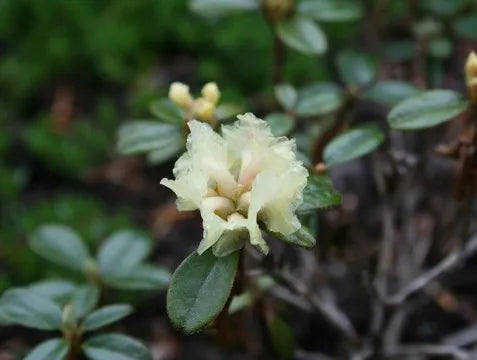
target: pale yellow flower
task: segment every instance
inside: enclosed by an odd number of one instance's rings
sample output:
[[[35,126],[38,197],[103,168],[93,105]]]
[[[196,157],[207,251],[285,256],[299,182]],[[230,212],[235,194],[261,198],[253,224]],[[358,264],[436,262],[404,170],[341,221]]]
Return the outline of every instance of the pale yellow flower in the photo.
[[[206,84],[202,87],[201,93],[203,97],[203,98],[215,105],[216,104],[217,104],[220,97],[220,92],[216,83],[214,82],[210,82]]]
[[[264,253],[268,253],[268,247],[263,238],[259,226],[260,221],[271,231],[287,235],[296,231],[302,226],[295,214],[296,209],[302,200],[302,191],[306,184],[308,172],[297,159],[295,142],[284,137],[274,137],[267,123],[251,114],[238,115],[238,120],[232,125],[222,127],[222,136],[216,133],[208,124],[197,121],[189,121],[190,134],[187,140],[187,151],[177,160],[174,169],[175,180],[162,179],[161,183],[175,192],[178,198],[177,205],[179,210],[190,210],[199,209],[203,220],[204,234],[198,249],[199,255],[211,247],[217,256],[224,256],[242,247],[245,240],[249,239],[252,245],[259,247]]]
[[[477,104],[477,55],[474,51],[468,56],[465,68],[467,86],[469,91],[469,95],[470,99],[473,104]]]
[[[193,97],[190,93],[189,86],[180,82],[175,82],[170,85],[168,97],[169,95],[169,99],[181,107],[184,108],[190,107],[193,101]]]

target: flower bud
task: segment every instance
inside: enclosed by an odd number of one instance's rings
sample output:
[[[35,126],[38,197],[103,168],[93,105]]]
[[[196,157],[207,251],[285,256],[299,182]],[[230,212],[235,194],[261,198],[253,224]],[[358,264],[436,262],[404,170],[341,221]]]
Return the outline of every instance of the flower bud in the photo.
[[[474,51],[468,56],[465,68],[466,76],[466,80],[469,93],[469,98],[473,104],[477,105],[477,55]]]
[[[64,308],[62,314],[62,324],[65,329],[70,330],[75,329],[77,325],[77,322],[75,313],[72,305],[71,304],[67,304]]]
[[[189,90],[189,86],[179,82],[175,82],[170,85],[169,92],[169,99],[178,105],[184,108],[188,108],[192,103],[193,99],[191,95]]]
[[[213,120],[215,115],[215,105],[206,99],[204,98],[200,98],[195,100],[194,105],[194,111],[198,118],[199,119],[204,121],[209,122]]]
[[[209,82],[202,87],[201,93],[203,97],[204,98],[210,102],[215,105],[218,101],[220,96],[220,92],[216,83],[214,82]]]

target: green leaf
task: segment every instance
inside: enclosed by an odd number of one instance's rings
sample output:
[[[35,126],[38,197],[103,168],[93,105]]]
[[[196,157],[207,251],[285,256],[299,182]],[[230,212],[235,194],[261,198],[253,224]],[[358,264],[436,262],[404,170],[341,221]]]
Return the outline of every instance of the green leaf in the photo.
[[[73,307],[74,313],[78,318],[82,318],[91,312],[95,308],[98,303],[99,299],[99,290],[96,285],[91,284],[87,284],[79,287],[74,293],[71,302]]]
[[[388,122],[393,129],[408,130],[414,130],[432,127],[442,123],[458,115],[467,109],[469,105],[465,98],[460,94],[454,91],[448,90],[430,90],[419,95],[405,100],[397,104],[390,112],[387,118]]]
[[[366,155],[375,150],[384,140],[384,134],[379,129],[379,128],[371,124],[367,124],[347,131],[336,137],[325,147],[323,157],[327,166],[334,166]]]
[[[453,46],[452,42],[448,39],[447,38],[439,37],[440,38],[433,39],[429,44],[429,54],[438,59],[445,59],[451,56],[453,51]]]
[[[298,207],[298,212],[303,213],[310,212],[319,209],[328,208],[339,205],[341,202],[341,194],[335,190],[328,176],[312,174],[308,176],[307,184],[303,192],[303,203]]]
[[[317,55],[325,53],[327,49],[327,42],[325,34],[317,24],[307,18],[295,17],[291,19],[282,21],[277,26],[277,33],[281,40],[288,46],[302,53],[312,55]]]
[[[34,348],[23,360],[64,360],[69,350],[69,345],[64,339],[60,338],[55,338],[43,342]]]
[[[277,99],[281,106],[287,110],[291,110],[295,107],[298,97],[297,91],[292,85],[288,84],[282,84],[275,86],[274,91]]]
[[[66,226],[60,225],[43,225],[36,230],[29,238],[29,245],[35,252],[46,259],[59,265],[77,271],[81,271],[84,263],[89,257],[89,252],[79,236],[73,230]]]
[[[215,115],[217,120],[220,121],[225,121],[235,117],[239,114],[244,111],[243,110],[240,106],[232,103],[222,103],[216,107]]]
[[[131,270],[128,274],[124,274],[112,276],[105,276],[103,280],[110,286],[115,288],[127,290],[159,290],[165,288],[169,283],[171,275],[168,269],[161,267],[147,264],[143,264]]]
[[[297,116],[317,116],[326,114],[336,110],[343,104],[343,94],[340,87],[332,83],[314,83],[300,90],[298,102],[296,109]]]
[[[190,7],[192,11],[202,16],[213,17],[228,15],[245,11],[258,10],[258,2],[254,0],[192,0],[190,3]]]
[[[364,86],[370,83],[374,78],[376,74],[376,63],[369,55],[361,52],[349,50],[344,50],[337,55],[337,67],[341,78],[347,85]]]
[[[340,22],[355,21],[361,19],[364,14],[364,8],[361,2],[349,0],[303,0],[298,3],[297,11],[304,16],[311,17],[318,21],[325,22]]]
[[[185,113],[183,109],[182,109],[167,98],[156,100],[151,103],[149,108],[151,113],[162,121],[176,125],[181,126],[185,123]]]
[[[129,315],[133,312],[133,308],[127,304],[114,304],[116,305],[111,305],[100,308],[89,314],[85,319],[83,323],[83,328],[88,331],[94,330],[105,326],[115,322]]]
[[[301,228],[292,234],[286,235],[279,233],[274,232],[270,232],[273,236],[291,245],[300,247],[309,248],[313,247],[316,243],[316,239],[314,237],[311,233],[309,229],[303,226]]]
[[[413,40],[397,40],[391,41],[385,43],[383,47],[383,56],[387,59],[396,62],[408,61],[412,59],[416,56],[417,50],[418,49],[417,42]]]
[[[169,143],[163,143],[163,147],[150,151],[147,155],[147,160],[149,164],[154,165],[159,165],[164,163],[172,159],[179,154],[184,151],[184,146],[185,146],[183,138],[176,137],[175,139],[171,138]]]
[[[150,360],[152,359],[148,349],[142,343],[135,339],[121,334],[108,333],[96,336],[89,339],[83,344],[82,348],[86,356],[91,360]]]
[[[290,116],[286,114],[278,113],[273,113],[265,116],[265,121],[267,121],[270,126],[273,135],[278,136],[283,136],[289,134],[293,130],[295,123],[294,119]]]
[[[180,144],[184,144],[181,127],[169,124],[145,120],[147,121],[136,121],[121,125],[118,132],[117,152],[123,155],[129,155],[143,153],[153,151],[162,151],[170,153],[170,147],[178,148]]]
[[[289,360],[293,359],[293,354],[295,343],[293,332],[289,325],[283,320],[279,317],[275,315],[267,317],[267,325],[270,336],[270,338],[276,353],[279,359],[284,360]]]
[[[450,16],[458,12],[465,4],[466,0],[420,0],[419,3],[423,9],[431,12],[437,15],[444,16]]]
[[[167,310],[170,318],[173,324],[187,333],[194,333],[210,323],[221,311],[225,304],[230,294],[234,280],[239,256],[238,251],[227,256],[218,258],[214,256],[210,249],[200,256],[195,252],[188,257],[184,261],[176,270],[173,276],[167,295]]]
[[[62,312],[60,307],[51,300],[40,295],[32,291],[25,289],[12,289],[5,292],[0,299],[0,307],[5,318],[9,322],[32,328],[44,330],[54,330],[59,328],[61,324],[61,320]]]
[[[27,289],[34,292],[39,295],[50,299],[61,304],[65,304],[66,301],[71,298],[72,295],[76,288],[75,284],[69,281],[63,280],[44,280],[30,285],[27,288]]]
[[[393,105],[405,99],[418,94],[419,90],[413,85],[409,83],[403,81],[393,80],[384,80],[378,82],[373,86],[365,93],[364,98],[389,105]]]
[[[453,25],[455,34],[460,37],[472,40],[477,40],[477,14],[472,14],[461,17],[454,21]]]
[[[130,230],[123,230],[115,233],[105,240],[98,253],[98,261],[102,276],[111,276],[125,274],[129,274],[133,268],[137,267],[148,255],[151,249],[150,239],[137,232]]]

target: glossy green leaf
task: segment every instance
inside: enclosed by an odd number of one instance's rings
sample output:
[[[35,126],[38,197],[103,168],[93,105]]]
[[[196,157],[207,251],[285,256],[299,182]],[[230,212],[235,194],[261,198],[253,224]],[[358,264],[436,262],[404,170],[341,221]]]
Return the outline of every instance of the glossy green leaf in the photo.
[[[74,313],[78,318],[83,318],[88,314],[95,308],[98,303],[99,299],[99,290],[96,285],[90,284],[85,284],[87,285],[80,286],[73,294],[71,302],[73,307]]]
[[[265,117],[265,121],[267,121],[274,136],[283,136],[289,134],[293,130],[295,123],[294,119],[290,116],[286,114],[278,113],[271,113]]]
[[[298,103],[296,107],[296,114],[300,116],[317,116],[326,114],[336,110],[343,104],[343,93],[341,88],[335,84],[331,83],[314,83],[301,89],[299,93]]]
[[[333,186],[329,177],[322,175],[310,174],[308,177],[307,184],[303,192],[303,201],[297,212],[304,213],[320,209],[324,209],[339,205],[341,202],[341,195]]]
[[[195,252],[185,259],[183,263],[178,267],[173,276],[167,295],[167,310],[170,318],[173,324],[187,333],[194,333],[210,323],[221,311],[225,304],[230,294],[234,279],[238,262],[239,252],[233,253],[225,257],[216,257],[210,249],[200,256]]]
[[[384,140],[384,135],[377,126],[371,125],[358,127],[347,131],[334,138],[324,149],[324,160],[327,166],[332,166],[344,163],[366,155],[377,149]]]
[[[60,307],[51,300],[36,293],[30,290],[24,289],[12,289],[5,292],[0,299],[0,306],[3,316],[8,322],[42,330],[54,330],[59,328],[61,324],[61,320],[62,312]]]
[[[455,34],[460,37],[473,40],[477,40],[477,14],[472,14],[461,17],[454,21],[453,25]]]
[[[275,352],[280,360],[289,360],[293,359],[293,354],[295,343],[293,332],[289,325],[283,320],[279,317],[275,315],[267,317],[267,325],[270,336],[271,341],[275,350]]]
[[[178,137],[171,138],[169,142],[165,142],[162,147],[151,151],[147,153],[147,160],[149,164],[154,165],[159,165],[164,163],[177,157],[184,151],[185,147],[185,143],[182,137],[176,136]]]
[[[298,3],[298,7],[297,11],[304,16],[311,17],[318,21],[325,22],[338,22],[355,21],[361,19],[364,14],[364,8],[361,2],[350,0],[303,0]]]
[[[117,150],[119,154],[127,155],[143,153],[153,151],[162,151],[170,153],[170,147],[178,148],[180,144],[184,144],[184,140],[181,127],[175,125],[153,121],[146,121],[136,121],[124,124],[119,128],[118,135]]]
[[[165,288],[169,283],[171,276],[170,272],[165,268],[159,266],[155,266],[147,264],[142,264],[132,269],[129,273],[117,274],[113,276],[105,276],[103,280],[110,286],[115,288],[127,290],[159,290]]]
[[[150,360],[152,359],[149,351],[145,345],[133,338],[121,334],[109,333],[92,337],[83,344],[82,348],[87,358],[91,360]]]
[[[349,85],[360,86],[364,86],[370,83],[374,78],[376,74],[376,64],[372,57],[367,54],[361,52],[349,50],[344,50],[337,55],[337,68],[342,80]]]
[[[295,107],[298,97],[297,91],[292,85],[288,84],[282,84],[275,86],[274,91],[277,99],[281,106],[287,110],[291,110]]]
[[[393,105],[405,99],[418,94],[419,90],[413,85],[409,83],[403,81],[393,80],[384,80],[376,83],[365,93],[364,98],[367,99],[388,105]]]
[[[249,11],[258,9],[258,2],[254,0],[192,0],[190,3],[191,10],[198,14],[202,16],[214,17],[228,15],[245,11]]]
[[[309,248],[313,247],[316,243],[316,239],[306,227],[302,226],[299,230],[289,235],[285,235],[280,233],[270,232],[273,236],[291,245],[300,247]]]
[[[423,9],[431,12],[437,15],[444,16],[448,16],[452,15],[456,13],[461,9],[462,9],[465,4],[466,0],[420,0],[419,3]]]
[[[105,306],[94,311],[88,315],[85,319],[83,323],[83,328],[87,331],[94,330],[105,326],[115,322],[129,315],[133,312],[133,308],[127,304],[116,304],[114,305]]]
[[[282,21],[277,25],[277,33],[281,40],[288,46],[297,51],[304,53],[304,54],[315,55],[323,54],[327,49],[327,42],[325,34],[317,24],[307,18],[295,17],[294,18]]]
[[[64,339],[60,338],[55,338],[43,342],[34,348],[23,360],[64,360],[69,350],[69,345]]]
[[[180,126],[184,125],[185,119],[185,113],[183,109],[182,109],[167,98],[156,100],[151,103],[149,108],[152,115],[156,116],[156,117],[165,122]]]
[[[36,230],[29,238],[29,245],[35,252],[46,259],[59,265],[70,269],[80,271],[84,263],[89,257],[89,253],[81,238],[73,230],[66,226],[60,225],[43,225]]]
[[[387,119],[391,127],[395,129],[406,130],[414,130],[432,127],[451,119],[466,110],[469,106],[467,100],[460,94],[451,90],[431,90],[414,97],[405,100],[397,104],[389,113]]]
[[[52,300],[61,304],[65,304],[71,297],[76,288],[75,284],[69,281],[63,280],[45,280],[29,285],[27,289],[36,293],[41,296],[46,297]]]
[[[125,274],[129,274],[133,268],[137,267],[147,256],[151,249],[150,239],[135,231],[129,230],[123,230],[115,233],[105,240],[98,253],[98,261],[101,273],[104,276],[111,276]]]

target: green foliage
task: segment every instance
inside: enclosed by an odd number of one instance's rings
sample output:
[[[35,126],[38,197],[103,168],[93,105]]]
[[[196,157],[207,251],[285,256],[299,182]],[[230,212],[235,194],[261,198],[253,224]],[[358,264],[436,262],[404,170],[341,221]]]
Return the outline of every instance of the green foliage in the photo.
[[[107,334],[97,335],[87,340],[83,346],[83,350],[88,359],[95,360],[150,360],[151,356],[147,348],[140,342],[130,337],[120,334],[109,333]]]
[[[239,257],[239,252],[235,252],[227,256],[217,258],[210,249],[201,255],[194,252],[177,268],[172,278],[167,297],[167,310],[172,323],[186,333],[195,333],[210,323],[222,310],[231,292]]]
[[[309,16],[318,21],[325,22],[335,22],[356,21],[363,17],[364,13],[364,7],[360,2],[352,0],[323,0],[319,1],[313,0],[303,0],[298,3],[297,11],[304,16]]]
[[[43,342],[34,348],[27,356],[24,360],[63,360],[67,354],[69,350],[69,346],[67,342],[63,339],[59,338],[55,338]]]
[[[341,89],[336,84],[330,83],[314,83],[303,88],[299,91],[298,102],[296,108],[296,114],[299,116],[317,116],[326,114],[336,110],[343,104],[343,94]]]
[[[267,115],[264,120],[266,120],[270,126],[272,133],[276,136],[284,136],[290,133],[293,129],[295,124],[295,120],[290,116],[286,114],[278,113],[272,113]]]
[[[296,89],[292,85],[288,84],[283,84],[275,86],[274,92],[275,90],[275,95],[278,101],[283,108],[287,110],[291,110],[294,109],[297,102],[298,96]]]
[[[350,86],[357,86],[362,87],[368,85],[373,80],[376,75],[376,64],[372,57],[367,54],[361,52],[349,50],[343,50],[338,55],[336,60],[338,71],[344,83]]]
[[[274,347],[276,353],[279,359],[284,360],[289,360],[293,359],[293,353],[295,344],[295,340],[293,332],[288,323],[278,316],[276,314],[271,316],[267,317],[267,325],[270,336],[271,341]]]
[[[327,43],[326,36],[318,25],[309,19],[302,17],[295,17],[288,20],[284,20],[279,23],[276,30],[278,35],[283,42],[290,47],[302,53],[312,55],[323,54],[327,49]]]
[[[415,86],[409,83],[403,81],[393,80],[382,80],[384,81],[379,81],[370,88],[364,95],[365,98],[374,101],[388,105],[392,106],[401,101],[407,98],[417,95],[419,91]]]
[[[71,303],[74,315],[78,318],[81,319],[91,312],[97,305],[99,300],[100,293],[98,287],[93,284],[86,284],[77,288],[73,294],[72,293]]]
[[[303,192],[303,203],[298,207],[298,212],[303,213],[307,213],[319,209],[325,209],[339,205],[341,202],[341,196],[339,192],[335,190],[328,176],[311,174],[308,177],[307,184]]]
[[[133,310],[131,306],[126,304],[116,304],[102,307],[91,313],[85,318],[83,325],[84,329],[87,331],[95,330],[115,322],[131,314]]]
[[[243,11],[256,10],[258,9],[258,2],[255,0],[192,0],[190,3],[191,10],[202,16],[212,16],[210,17],[228,15]]]
[[[316,240],[312,233],[303,225],[299,230],[289,235],[285,235],[280,233],[270,232],[273,236],[290,245],[307,248],[310,248],[316,245]]]

